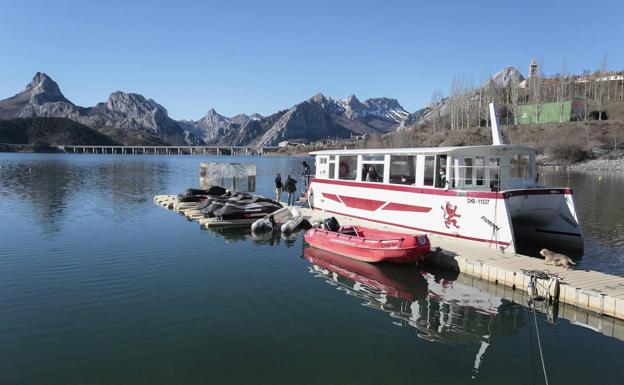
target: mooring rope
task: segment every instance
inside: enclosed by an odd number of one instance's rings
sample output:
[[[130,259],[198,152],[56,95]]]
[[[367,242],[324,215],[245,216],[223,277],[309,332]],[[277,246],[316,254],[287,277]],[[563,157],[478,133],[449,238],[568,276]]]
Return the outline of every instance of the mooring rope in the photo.
[[[535,361],[534,346],[533,333],[533,329],[529,325],[530,346],[530,358],[531,374],[532,382],[530,382],[534,385],[536,384],[535,377]]]
[[[545,383],[546,385],[550,385],[549,384],[545,362],[539,333],[539,329],[538,327],[536,313],[534,305],[533,307],[533,313],[536,332],[536,334],[541,361],[543,372]]]
[[[540,296],[537,288],[538,282],[537,278],[544,279],[549,279],[551,275],[549,272],[536,270],[522,270],[526,274],[530,274],[529,293],[528,302],[533,314],[537,342],[545,384],[549,385],[546,366],[542,347],[537,318],[535,300],[544,300],[547,298]],[[540,284],[544,290],[550,291],[550,284],[548,288]],[[531,343],[531,348],[533,348],[532,341]]]

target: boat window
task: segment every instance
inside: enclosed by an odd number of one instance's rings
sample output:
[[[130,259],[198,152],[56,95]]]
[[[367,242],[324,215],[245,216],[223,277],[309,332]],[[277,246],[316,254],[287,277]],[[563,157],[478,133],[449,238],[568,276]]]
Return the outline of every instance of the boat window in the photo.
[[[434,175],[435,157],[433,156],[425,156],[424,173],[424,178],[423,185],[426,186],[433,186],[434,184]]]
[[[438,171],[435,176],[435,187],[440,188],[445,188],[446,186],[448,176],[447,175],[446,165],[447,165],[447,155],[441,155],[436,157],[436,168]]]
[[[329,165],[329,169],[328,178],[331,179],[335,179],[335,167],[336,163],[334,162],[330,162]]]
[[[362,179],[367,182],[383,182],[384,174],[384,164],[380,163],[363,163],[362,175]]]
[[[484,157],[475,157],[474,162],[474,170],[476,178],[476,185],[479,186],[483,186],[484,184],[484,170],[485,162]]]
[[[511,157],[510,164],[510,174],[512,178],[529,178],[531,173],[530,164],[530,156],[527,154],[515,154]]]
[[[416,156],[398,156],[392,155],[390,162],[390,170],[389,183],[394,184],[403,184],[410,185],[414,184],[415,180],[416,170]]]
[[[318,178],[329,178],[328,171],[328,157],[326,156],[319,156],[317,159],[316,176]]]
[[[336,164],[337,160],[337,156],[335,155],[330,155],[329,158],[329,167],[328,178],[331,179],[336,179],[336,169],[337,165]]]
[[[363,161],[366,162],[383,162],[385,157],[383,154],[378,154],[376,155],[363,155]]]
[[[473,183],[473,159],[471,158],[464,158],[464,185],[472,185]]]
[[[496,157],[489,158],[489,171],[490,189],[493,191],[498,191],[500,184],[499,178],[500,172],[500,162],[501,164],[500,158]]]
[[[352,156],[340,156],[339,158],[338,175],[338,179],[347,180],[355,180],[357,176],[357,155]]]

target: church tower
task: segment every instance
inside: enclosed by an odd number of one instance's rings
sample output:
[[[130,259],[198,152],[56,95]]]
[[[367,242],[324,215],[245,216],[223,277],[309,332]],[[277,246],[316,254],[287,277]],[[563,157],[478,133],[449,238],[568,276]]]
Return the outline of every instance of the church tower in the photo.
[[[536,61],[535,58],[533,58],[530,64],[529,69],[529,78],[535,77],[537,76],[537,72],[538,66]]]

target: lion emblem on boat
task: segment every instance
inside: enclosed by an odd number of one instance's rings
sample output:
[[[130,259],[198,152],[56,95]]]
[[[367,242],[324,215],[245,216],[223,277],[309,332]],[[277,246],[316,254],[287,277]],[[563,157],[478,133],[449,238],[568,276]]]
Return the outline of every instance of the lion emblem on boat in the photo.
[[[457,209],[457,206],[455,206],[451,205],[451,203],[447,201],[445,206],[441,206],[442,211],[443,209],[444,215],[444,223],[446,227],[447,228],[451,228],[451,225],[455,227],[456,228],[460,228],[460,227],[457,223],[457,218],[461,217],[461,215],[456,213]]]

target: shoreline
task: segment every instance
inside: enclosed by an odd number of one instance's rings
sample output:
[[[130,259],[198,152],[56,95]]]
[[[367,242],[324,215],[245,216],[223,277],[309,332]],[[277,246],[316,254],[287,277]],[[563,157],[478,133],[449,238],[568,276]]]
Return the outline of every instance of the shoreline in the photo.
[[[543,167],[567,168],[572,171],[615,171],[619,172],[624,171],[624,150],[611,150],[598,154],[597,158],[586,159],[576,162],[567,162],[560,160],[550,158],[546,155],[542,154],[538,159],[538,166]],[[278,156],[293,157],[310,157],[309,152],[321,150],[319,147],[311,148],[307,151],[279,151],[266,153],[262,156],[274,157]],[[23,147],[20,149],[11,148],[7,146],[0,146],[0,153],[24,153],[28,154],[39,153],[37,154],[49,153],[64,154],[60,151],[33,151],[32,147]]]

